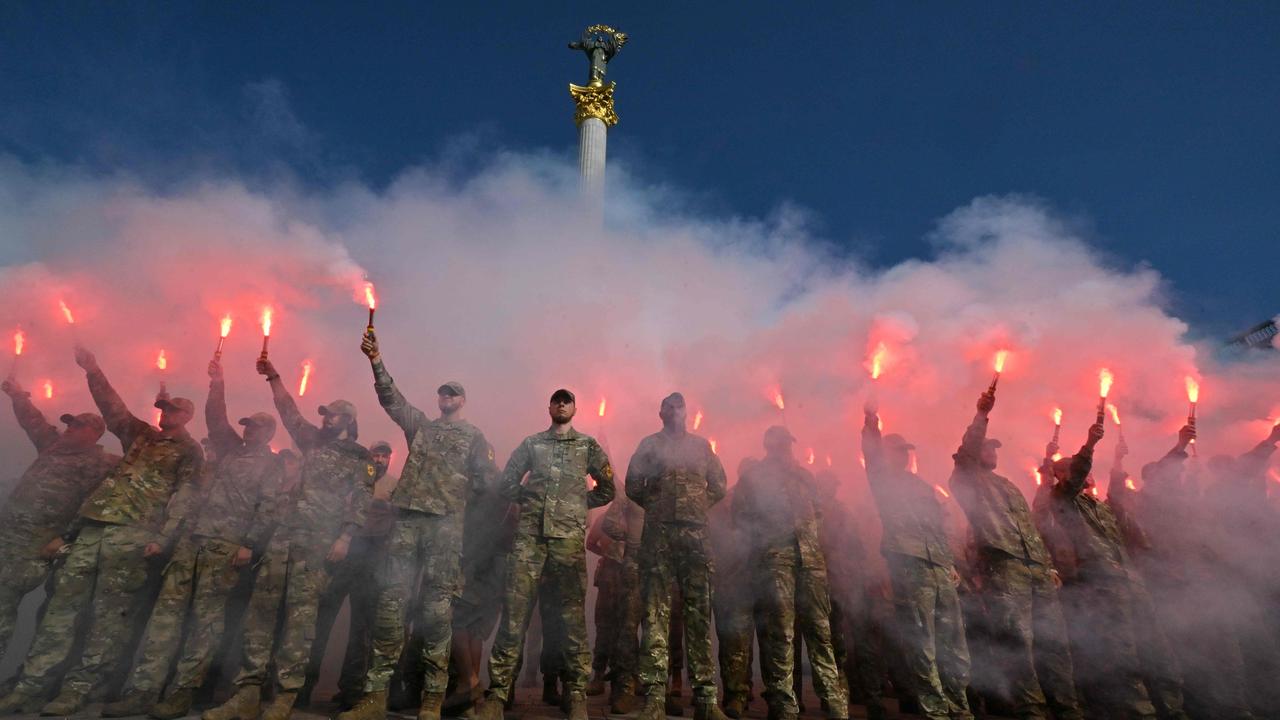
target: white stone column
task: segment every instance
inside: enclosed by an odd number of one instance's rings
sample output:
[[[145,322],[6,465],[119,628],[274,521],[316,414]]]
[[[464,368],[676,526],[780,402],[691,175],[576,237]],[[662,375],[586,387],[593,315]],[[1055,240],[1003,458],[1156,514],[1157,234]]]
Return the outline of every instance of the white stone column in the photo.
[[[595,117],[588,117],[579,124],[579,159],[581,186],[584,201],[594,210],[602,211],[603,206],[607,141],[607,128],[604,121]]]

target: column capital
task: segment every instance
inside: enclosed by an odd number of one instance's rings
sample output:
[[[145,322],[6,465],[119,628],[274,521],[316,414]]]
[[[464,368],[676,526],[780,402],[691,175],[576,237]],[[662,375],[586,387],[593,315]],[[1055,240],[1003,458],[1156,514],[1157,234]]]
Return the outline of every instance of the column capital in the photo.
[[[589,118],[596,118],[604,122],[606,126],[611,127],[617,124],[619,119],[614,109],[613,93],[616,86],[616,82],[610,82],[606,85],[594,86],[581,86],[574,84],[569,84],[569,92],[575,104],[575,124],[580,125]]]

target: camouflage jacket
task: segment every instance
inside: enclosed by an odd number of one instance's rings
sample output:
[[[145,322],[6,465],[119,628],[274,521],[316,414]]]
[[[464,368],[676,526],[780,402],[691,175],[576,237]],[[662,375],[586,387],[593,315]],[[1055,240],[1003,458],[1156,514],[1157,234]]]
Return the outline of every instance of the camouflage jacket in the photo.
[[[58,429],[47,421],[41,412],[31,401],[27,392],[12,398],[13,408],[18,422],[36,447],[38,457],[26,470],[0,510],[0,542],[11,548],[16,547],[37,551],[50,540],[65,531],[85,499],[120,460],[119,456],[105,452],[100,444],[85,448],[73,447],[64,442]]]
[[[708,440],[689,433],[674,434],[661,431],[642,439],[628,465],[625,483],[626,496],[644,508],[646,521],[707,525],[707,509],[723,499],[726,493],[726,476],[718,457],[712,452]]]
[[[352,533],[364,523],[376,475],[376,468],[368,450],[351,439],[324,439],[321,429],[304,418],[282,383],[277,378],[271,382],[275,404],[284,426],[303,456],[300,481],[293,492],[291,509],[281,521],[280,526],[291,531],[327,540],[335,539],[344,532]]]
[[[958,452],[954,455],[955,467],[950,480],[950,485],[955,498],[965,512],[978,549],[982,551],[997,551],[1051,567],[1052,561],[1041,536],[1033,523],[1030,507],[1020,490],[1009,480],[982,466],[981,461],[981,449],[986,436],[988,422],[985,417],[976,419],[967,429]]]
[[[126,454],[81,507],[80,518],[111,524],[142,527],[159,531],[161,544],[173,544],[195,508],[181,501],[195,494],[185,492],[176,503],[170,503],[179,490],[196,481],[203,465],[203,453],[199,444],[184,430],[168,435],[133,415],[99,368],[87,373],[89,389],[110,431],[118,437]]]
[[[282,463],[268,446],[250,448],[228,422],[223,382],[215,380],[211,384],[205,411],[208,436],[218,458],[192,529],[193,534],[219,539],[259,550],[263,549],[277,518],[277,505],[283,470]]]
[[[825,568],[820,539],[821,512],[812,475],[792,459],[765,457],[741,477],[733,495],[732,513],[734,525],[750,535],[753,556],[772,551],[798,549],[801,562],[805,567]]]
[[[468,422],[431,419],[407,401],[396,386],[380,360],[373,364],[376,391],[382,407],[404,432],[408,446],[408,455],[398,483],[389,500],[394,507],[434,515],[464,513],[469,496],[483,491],[497,474],[493,449],[480,430]]]
[[[610,502],[605,511],[589,528],[587,538],[587,549],[602,557],[619,563],[624,562],[629,552],[634,556],[639,546],[643,529],[644,511],[624,494],[618,495]]]
[[[561,436],[550,429],[524,439],[510,456],[497,487],[504,498],[520,505],[519,532],[551,538],[585,537],[587,510],[607,504],[615,495],[614,471],[604,450],[594,438],[572,429]],[[588,476],[595,480],[595,488],[588,490],[586,480]]]
[[[945,568],[954,567],[954,558],[945,530],[943,509],[932,486],[909,470],[890,468],[885,461],[880,430],[877,423],[867,420],[862,431],[862,445],[869,485],[878,510],[882,526],[881,554],[887,556],[891,553],[919,558]]]
[[[1050,494],[1055,524],[1069,540],[1078,572],[1086,576],[1101,573],[1123,575],[1129,562],[1124,547],[1124,538],[1116,515],[1108,505],[1086,491],[1086,481],[1092,468],[1093,452],[1086,445],[1073,458],[1067,479],[1054,485]]]

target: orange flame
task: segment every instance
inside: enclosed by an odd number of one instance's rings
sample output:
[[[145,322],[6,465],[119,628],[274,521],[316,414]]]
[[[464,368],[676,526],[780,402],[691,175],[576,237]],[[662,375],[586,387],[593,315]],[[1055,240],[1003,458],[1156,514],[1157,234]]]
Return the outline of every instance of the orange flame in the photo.
[[[1111,415],[1113,419],[1114,425],[1121,426],[1121,420],[1119,415],[1117,406],[1108,402],[1107,408]]]
[[[46,399],[52,399],[54,394],[53,384],[51,380],[45,380],[43,384],[44,395]]]
[[[1039,468],[1033,467],[1031,470],[1036,486],[1041,486],[1043,482],[1043,478]]]
[[[1104,367],[1099,372],[1099,377],[1100,397],[1105,399],[1108,395],[1114,382],[1114,375],[1110,370]]]
[[[1200,386],[1198,382],[1192,377],[1188,375],[1185,378],[1185,383],[1188,400],[1192,403],[1197,403],[1199,394]]]
[[[602,418],[605,416],[607,404],[607,398],[602,398],[599,404],[598,411],[598,415]]]
[[[162,371],[166,370],[168,363],[165,351],[164,349],[160,349],[159,353],[156,360],[156,368]]]
[[[888,353],[887,345],[882,341],[877,344],[868,363],[868,368],[873,380],[877,379],[882,375],[884,362]]]
[[[775,394],[773,399],[774,403],[779,410],[785,410],[785,404],[783,396],[780,391]]]
[[[807,448],[807,464],[812,465],[815,463],[815,453],[813,448]]]
[[[232,318],[230,314],[226,314],[220,321],[220,337],[225,338],[229,335],[232,325]]]
[[[715,438],[710,438],[709,441],[710,447],[713,453],[714,454],[718,454],[717,446],[717,442]]]
[[[1090,492],[1095,498],[1099,496],[1099,491],[1096,485],[1090,488]]]
[[[261,325],[264,337],[269,337],[271,333],[273,310],[269,305],[263,308],[261,316]]]
[[[918,474],[919,469],[917,456],[914,450],[909,450],[909,469],[912,474]]]
[[[1053,417],[1054,424],[1059,426],[1062,424],[1062,420],[1063,412],[1061,408],[1055,408],[1052,413]]]
[[[22,354],[25,343],[25,334],[21,329],[17,329],[13,335],[14,347],[14,355],[19,356]]]
[[[1126,477],[1124,483],[1125,488],[1131,491],[1137,491],[1134,481],[1132,477]]]
[[[373,283],[366,281],[363,288],[365,302],[369,310],[376,309],[377,303]]]
[[[157,407],[153,414],[153,425],[159,426],[163,411]]]
[[[1002,373],[1004,369],[1009,352],[1008,350],[1003,349],[996,352],[993,365],[995,373]]]
[[[696,432],[699,428],[703,419],[703,414],[701,410],[698,410],[695,415],[693,424],[693,428]]]
[[[1062,459],[1063,455],[1059,452],[1058,453],[1054,453],[1051,457],[1051,459],[1055,462]]]
[[[62,313],[65,319],[68,324],[75,324],[75,320],[71,310],[63,300],[59,300],[59,305]]]
[[[951,496],[949,492],[939,484],[935,484],[935,490],[939,493],[945,498],[950,498]]]
[[[299,397],[304,396],[307,390],[312,368],[312,362],[309,360],[305,360],[302,365],[302,376],[300,381],[298,393]]]

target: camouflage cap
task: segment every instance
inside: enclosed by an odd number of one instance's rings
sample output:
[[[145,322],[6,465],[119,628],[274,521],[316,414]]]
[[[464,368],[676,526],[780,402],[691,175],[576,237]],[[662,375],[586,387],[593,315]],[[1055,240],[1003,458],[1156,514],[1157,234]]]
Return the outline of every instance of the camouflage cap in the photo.
[[[391,444],[386,441],[377,441],[372,444],[368,448],[371,453],[377,454],[382,453],[389,454],[393,452]]]
[[[353,419],[357,417],[356,407],[351,403],[347,401],[339,399],[331,402],[326,405],[319,406],[318,413],[323,416],[330,415],[347,415]]]
[[[75,415],[67,413],[60,416],[60,421],[69,426],[75,425],[93,428],[96,433],[100,436],[105,433],[106,428],[104,419],[97,414],[88,412]]]
[[[914,450],[916,446],[908,442],[902,435],[896,433],[892,433],[884,436],[882,441],[885,446],[889,447],[893,447],[910,450]]]
[[[562,388],[554,391],[549,401],[555,403],[558,400],[566,400],[570,402],[576,403],[576,398],[572,392],[566,389]]]
[[[154,402],[154,407],[163,410],[182,412],[190,415],[194,415],[195,409],[194,403],[189,399],[181,397],[171,398],[166,398],[162,397]]]
[[[768,428],[764,435],[765,442],[777,439],[794,442],[796,439],[786,426],[776,425]]]
[[[683,394],[677,391],[671,393],[662,400],[662,404],[669,404],[678,407],[682,407],[686,404]]]
[[[275,417],[265,412],[258,412],[246,417],[240,418],[238,424],[244,426],[248,426],[252,425],[260,427],[265,427],[269,426],[274,427],[276,423]]]
[[[451,395],[463,397],[466,397],[466,393],[461,383],[454,381],[450,381],[439,386],[437,393],[440,395]]]

